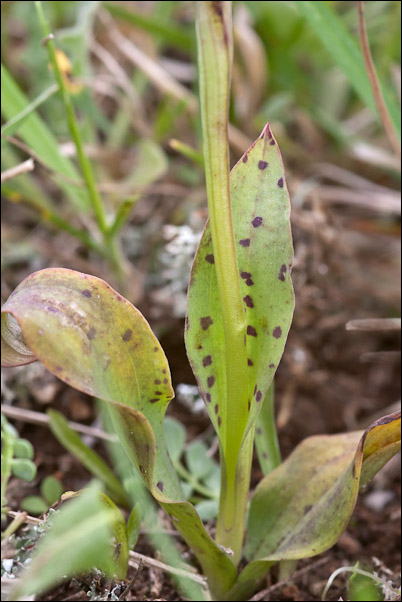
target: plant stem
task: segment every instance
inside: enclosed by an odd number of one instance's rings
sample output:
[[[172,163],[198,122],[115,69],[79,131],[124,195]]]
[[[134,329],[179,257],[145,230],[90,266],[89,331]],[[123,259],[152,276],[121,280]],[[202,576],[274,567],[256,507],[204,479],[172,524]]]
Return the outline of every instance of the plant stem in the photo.
[[[222,443],[221,455],[223,459],[222,485],[217,536],[218,543],[233,550],[235,563],[240,561],[250,474],[249,461],[250,445],[244,445],[241,459],[239,455],[248,416],[247,401],[247,359],[245,342],[246,320],[242,302],[233,228],[229,176],[228,112],[233,44],[231,15],[233,2],[198,1],[197,6],[197,37],[199,68],[200,96],[206,181],[211,232],[220,301],[224,323],[225,343],[226,387],[227,393],[225,403],[226,438]]]
[[[57,59],[54,38],[44,14],[42,4],[40,0],[35,0],[35,5],[48,51],[50,60],[66,111],[68,126],[77,151],[77,156],[92,205],[94,213],[99,229],[103,236],[105,246],[108,252],[109,259],[119,275],[122,273],[121,260],[119,250],[115,240],[108,233],[108,226],[104,207],[97,186],[92,166],[85,152],[80,130],[71,98],[70,94],[67,88],[65,78],[62,73]]]

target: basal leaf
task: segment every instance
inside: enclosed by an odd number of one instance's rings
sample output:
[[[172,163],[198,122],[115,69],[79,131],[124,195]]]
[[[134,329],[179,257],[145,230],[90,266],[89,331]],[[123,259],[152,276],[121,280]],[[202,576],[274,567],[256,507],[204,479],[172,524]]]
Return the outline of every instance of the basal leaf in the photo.
[[[34,594],[38,595],[64,579],[90,570],[96,567],[104,571],[107,575],[112,576],[115,570],[115,566],[110,538],[114,516],[112,512],[102,504],[99,488],[94,485],[74,499],[66,503],[52,519],[52,524],[36,548],[29,567],[16,587],[12,599],[26,600],[28,595]]]
[[[104,483],[107,490],[117,503],[127,507],[129,504],[126,492],[116,476],[99,454],[85,444],[81,438],[68,424],[68,422],[60,412],[53,410],[48,410],[50,421],[49,425],[52,432],[59,442],[71,453],[76,456],[83,466],[85,466],[90,473]]]
[[[163,423],[167,406],[173,395],[168,363],[161,347],[142,314],[105,282],[95,277],[63,268],[51,268],[32,274],[21,283],[3,306],[2,325],[2,338],[8,342],[4,349],[3,365],[12,366],[38,359],[54,374],[73,387],[112,403],[109,407],[126,450],[151,492],[173,518],[184,538],[195,551],[212,588],[219,592],[234,583],[235,569],[231,561],[207,533],[193,506],[187,502],[181,502],[184,498],[166,447]],[[225,572],[225,579],[220,580],[217,567]]]
[[[285,462],[263,479],[256,490],[251,503],[245,554],[251,562],[241,574],[229,600],[241,600],[253,580],[261,579],[272,564],[278,561],[305,558],[317,555],[334,545],[346,527],[354,508],[359,490],[400,448],[400,412],[385,417],[375,422],[364,432],[354,432],[329,436],[314,436],[303,441]]]
[[[244,311],[247,318],[247,331],[245,343],[247,348],[247,365],[243,368],[248,384],[248,396],[244,399],[245,419],[243,425],[243,438],[255,420],[280,360],[292,319],[294,304],[293,292],[290,275],[293,253],[289,218],[290,205],[280,152],[268,123],[261,135],[233,168],[230,180],[233,221]],[[187,352],[209,414],[223,446],[226,439],[227,416],[230,411],[230,400],[226,400],[227,394],[226,376],[224,360],[224,331],[209,223],[207,222],[193,266],[188,296],[188,310],[186,330],[186,342]]]

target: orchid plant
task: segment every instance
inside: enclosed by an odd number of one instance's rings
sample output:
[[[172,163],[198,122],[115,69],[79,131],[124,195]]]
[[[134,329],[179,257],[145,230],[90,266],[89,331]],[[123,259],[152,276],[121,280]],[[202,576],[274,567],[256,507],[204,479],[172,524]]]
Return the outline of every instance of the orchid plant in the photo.
[[[197,1],[197,30],[202,124],[209,217],[194,261],[189,286],[185,340],[189,359],[219,442],[221,469],[221,487],[216,539],[212,538],[191,503],[186,500],[169,456],[164,435],[164,416],[174,395],[167,358],[144,317],[134,306],[100,278],[61,268],[50,268],[31,274],[14,290],[2,309],[2,361],[4,366],[18,366],[39,360],[56,376],[74,388],[110,403],[122,444],[149,491],[170,518],[197,559],[207,580],[210,595],[213,600],[243,600],[252,595],[274,563],[311,557],[332,547],[348,524],[359,491],[400,448],[400,415],[385,416],[364,431],[311,437],[302,442],[284,462],[280,463],[273,414],[273,379],[283,352],[295,307],[291,276],[293,252],[290,224],[290,204],[280,150],[269,123],[229,173],[228,116],[232,53],[231,2]],[[248,502],[254,442],[259,449],[265,475]],[[242,558],[248,562],[239,573],[238,568]]]

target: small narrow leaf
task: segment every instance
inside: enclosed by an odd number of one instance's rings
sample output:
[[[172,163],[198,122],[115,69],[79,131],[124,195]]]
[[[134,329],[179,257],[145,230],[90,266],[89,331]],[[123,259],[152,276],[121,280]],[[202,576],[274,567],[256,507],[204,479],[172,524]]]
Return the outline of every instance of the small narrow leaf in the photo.
[[[277,432],[275,423],[274,402],[274,383],[272,383],[266,395],[260,412],[257,418],[255,433],[255,444],[259,463],[264,475],[267,475],[281,463],[281,457]]]
[[[107,575],[112,576],[114,571],[114,564],[112,556],[112,548],[110,544],[111,526],[113,519],[113,513],[105,508],[100,499],[98,487],[92,487],[74,499],[66,503],[52,520],[52,526],[38,544],[28,569],[14,592],[13,599],[26,600],[28,595],[41,593],[66,577],[71,577],[76,574],[91,570],[95,567],[104,571]]]
[[[103,482],[108,491],[117,503],[127,506],[128,502],[127,496],[122,486],[116,476],[105,462],[94,450],[90,448],[84,443],[79,435],[69,426],[67,421],[62,414],[54,410],[48,410],[50,421],[49,425],[52,432],[59,442],[79,460],[87,469],[91,474]]]

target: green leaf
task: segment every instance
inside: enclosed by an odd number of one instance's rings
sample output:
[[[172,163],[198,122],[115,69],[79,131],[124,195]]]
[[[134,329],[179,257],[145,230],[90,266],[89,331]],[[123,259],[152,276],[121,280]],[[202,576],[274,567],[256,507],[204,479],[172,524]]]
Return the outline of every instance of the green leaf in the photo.
[[[400,429],[400,412],[385,417],[375,422],[364,432],[354,432],[328,436],[316,436],[308,438],[299,445],[285,462],[263,479],[255,491],[250,508],[245,554],[250,563],[240,576],[229,600],[243,600],[245,595],[250,595],[250,583],[258,584],[273,563],[284,560],[295,560],[314,556],[323,552],[334,545],[346,527],[354,508],[359,491],[389,459],[399,451],[401,438]]]
[[[136,503],[133,508],[130,514],[127,525],[127,532],[128,546],[130,550],[134,550],[139,534],[141,525],[142,517],[141,507],[139,503]]]
[[[95,567],[105,572],[108,576],[112,576],[114,572],[113,552],[110,543],[110,537],[112,530],[113,512],[105,508],[99,495],[99,488],[93,486],[65,504],[52,520],[52,524],[48,531],[40,541],[35,551],[31,562],[20,583],[14,591],[13,599],[28,599],[23,597],[33,594],[40,594],[63,579],[91,570]]]
[[[260,412],[257,418],[256,424],[255,439],[256,449],[259,463],[264,475],[268,474],[281,463],[281,457],[278,438],[275,423],[274,400],[274,383],[272,383],[266,395]]]
[[[159,38],[165,43],[186,51],[191,51],[194,45],[192,32],[182,26],[177,25],[177,21],[173,20],[167,23],[153,14],[149,15],[132,10],[128,10],[121,5],[117,5],[111,2],[104,2],[103,4],[113,17],[120,19],[138,28],[143,29],[154,37]]]
[[[48,410],[50,421],[49,425],[52,432],[59,442],[79,460],[91,474],[103,482],[108,491],[117,503],[127,506],[128,502],[127,496],[119,480],[106,463],[94,450],[86,445],[78,434],[69,426],[67,421],[62,414],[54,410]]]
[[[34,495],[28,496],[22,500],[21,505],[21,509],[25,511],[34,516],[38,516],[45,513],[49,508],[49,506],[42,497]]]
[[[200,441],[196,441],[191,443],[186,450],[185,455],[187,466],[191,474],[200,481],[205,479],[215,468],[215,461],[207,455],[208,449],[206,445]]]
[[[5,67],[1,65],[1,111],[5,119],[11,120],[24,111],[24,118],[19,125],[18,134],[31,149],[54,171],[79,182],[80,176],[72,162],[61,154],[57,141],[44,122],[35,111],[25,115],[30,103]],[[83,210],[89,210],[89,200],[86,192],[78,187],[68,183],[64,180],[59,180],[59,185],[76,208]]]
[[[32,274],[17,287],[3,307],[2,336],[8,345],[2,345],[3,365],[11,366],[38,359],[54,374],[75,388],[109,402],[109,409],[122,443],[152,494],[174,519],[185,540],[194,550],[212,587],[220,593],[234,582],[236,571],[231,561],[209,536],[192,505],[184,501],[178,480],[170,460],[164,437],[164,415],[173,393],[167,360],[158,341],[141,313],[103,281],[95,277],[63,268],[51,268]],[[31,355],[27,360],[27,349]]]
[[[216,518],[218,514],[219,504],[218,500],[204,500],[195,505],[195,507],[200,517],[203,521],[207,521]]]
[[[35,464],[29,459],[21,458],[21,459],[17,458],[12,460],[11,464],[13,473],[16,477],[20,478],[29,482],[35,478],[37,470]]]
[[[246,346],[247,350],[247,364],[244,368],[248,395],[243,402],[247,418],[243,425],[243,439],[255,421],[263,400],[271,383],[282,354],[292,319],[294,304],[293,291],[290,276],[293,254],[289,218],[290,206],[279,149],[268,123],[261,135],[234,167],[231,173],[230,184],[237,259],[241,282],[241,290],[247,322]],[[186,330],[186,345],[189,358],[210,417],[224,450],[226,440],[227,416],[231,411],[230,402],[227,398],[223,319],[220,306],[216,273],[209,224],[206,225],[193,266],[188,296],[188,312]]]
[[[179,460],[182,454],[184,446],[186,439],[186,433],[185,429],[181,423],[172,417],[168,416],[165,420],[164,425],[164,430],[167,446],[173,463]]]
[[[50,506],[59,500],[63,492],[63,488],[59,480],[54,477],[50,475],[43,479],[41,484],[40,489],[41,494],[48,504]]]
[[[14,457],[19,458],[24,458],[32,460],[34,456],[34,450],[32,444],[28,440],[24,439],[16,439],[13,445],[13,449]]]
[[[100,496],[101,500],[105,507],[111,510],[113,515],[113,520],[111,524],[116,545],[114,557],[115,557],[116,569],[117,575],[119,579],[125,579],[127,574],[129,555],[129,550],[127,528],[123,514],[113,501],[105,494],[101,491]]]
[[[350,83],[365,104],[378,116],[377,110],[361,50],[357,42],[349,33],[335,12],[330,8],[326,2],[319,0],[301,0],[294,3],[306,18],[318,36],[325,47],[332,56],[335,62],[342,70],[348,78]],[[382,84],[382,92],[396,132],[400,139],[401,133],[401,122],[400,109],[396,100],[386,87]]]

